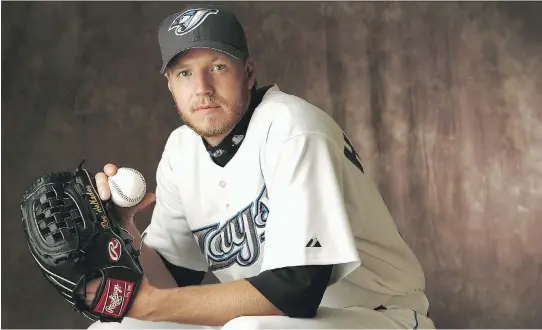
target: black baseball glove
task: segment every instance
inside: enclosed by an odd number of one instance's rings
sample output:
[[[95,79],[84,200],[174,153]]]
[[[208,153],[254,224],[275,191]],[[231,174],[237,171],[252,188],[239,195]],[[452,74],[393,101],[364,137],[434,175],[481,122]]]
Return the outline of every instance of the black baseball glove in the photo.
[[[106,322],[120,322],[129,310],[143,278],[143,273],[138,259],[139,251],[132,246],[133,237],[119,225],[118,218],[110,201],[103,201],[99,198],[94,178],[87,170],[81,168],[82,162],[75,171],[56,172],[46,174],[36,180],[25,192],[21,202],[22,222],[25,235],[30,252],[46,278],[71,305],[76,310],[92,320]],[[95,278],[102,278],[95,297],[91,304],[85,305],[86,283]]]

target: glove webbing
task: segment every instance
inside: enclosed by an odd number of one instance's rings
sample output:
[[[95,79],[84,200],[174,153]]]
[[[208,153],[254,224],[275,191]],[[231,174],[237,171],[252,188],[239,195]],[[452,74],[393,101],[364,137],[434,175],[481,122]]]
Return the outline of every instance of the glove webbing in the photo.
[[[48,191],[40,197],[39,204],[36,199],[33,209],[42,238],[49,244],[53,244],[62,241],[66,241],[65,235],[78,236],[78,231],[75,226],[81,226],[80,230],[84,229],[85,225],[84,221],[77,207],[71,198],[65,193],[59,195],[52,185],[48,185],[43,188]]]

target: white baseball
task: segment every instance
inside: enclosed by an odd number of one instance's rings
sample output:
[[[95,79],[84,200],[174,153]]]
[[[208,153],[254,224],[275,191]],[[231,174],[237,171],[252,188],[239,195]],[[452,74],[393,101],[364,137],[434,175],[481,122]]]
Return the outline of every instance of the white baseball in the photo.
[[[142,174],[138,171],[131,168],[123,167],[118,169],[116,174],[108,178],[108,181],[111,193],[111,199],[113,203],[121,207],[130,207],[139,203],[144,198],[146,191],[146,183]]]

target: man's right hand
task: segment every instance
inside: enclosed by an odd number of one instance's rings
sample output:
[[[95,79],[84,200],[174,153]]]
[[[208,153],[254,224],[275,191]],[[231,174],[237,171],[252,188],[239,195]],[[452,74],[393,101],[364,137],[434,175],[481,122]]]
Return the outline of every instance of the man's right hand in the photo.
[[[154,193],[147,192],[141,202],[134,206],[126,208],[115,206],[123,222],[122,226],[131,234],[134,239],[133,245],[140,248],[141,253],[139,258],[144,271],[145,277],[152,286],[159,288],[176,288],[178,285],[156,251],[152,248],[141,242],[141,235],[134,222],[134,215],[145,209],[155,201],[156,197]],[[99,196],[103,200],[109,200],[111,196],[110,186],[109,188],[108,178],[117,174],[118,167],[114,164],[109,163],[104,166],[103,171],[96,174],[95,178]],[[91,283],[86,287],[89,291],[87,294],[91,297],[96,290],[97,283]]]
[[[108,178],[115,175],[117,173],[118,167],[114,164],[109,163],[104,166],[103,171],[96,174],[95,178],[99,196],[103,201],[107,200],[111,197],[110,186],[109,188]],[[145,209],[149,206],[155,201],[156,197],[154,193],[147,192],[143,199],[137,205],[127,208],[121,207],[117,207],[122,218],[125,223],[128,224],[132,222],[135,215],[139,212]]]

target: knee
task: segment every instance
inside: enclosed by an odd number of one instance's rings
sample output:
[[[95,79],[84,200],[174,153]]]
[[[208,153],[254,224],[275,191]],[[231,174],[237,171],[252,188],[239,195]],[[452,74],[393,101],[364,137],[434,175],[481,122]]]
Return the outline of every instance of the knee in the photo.
[[[158,327],[162,324],[158,323],[154,324],[156,323],[146,321],[142,321],[126,317],[120,322],[104,322],[96,321],[87,328],[92,330],[103,329],[141,329],[164,328],[168,327]]]
[[[278,317],[280,318],[282,316],[240,316],[235,318],[222,326],[222,330],[247,330],[266,329],[275,328],[277,327],[272,325],[277,323],[275,319]]]
[[[93,323],[87,328],[90,329],[94,330],[101,329],[115,329],[114,324],[99,322],[101,321],[97,321]]]
[[[224,330],[241,330],[239,329],[247,330],[264,329],[263,320],[263,316],[242,316],[231,320],[224,325],[221,329]]]
[[[92,324],[87,328],[90,329],[94,330],[103,329],[128,329],[137,328],[139,327],[135,327],[135,323],[130,325],[125,323],[131,323],[129,322],[124,322],[127,320],[125,319],[121,322],[105,322],[97,321]]]

